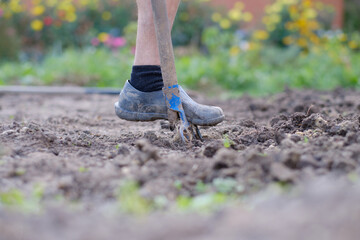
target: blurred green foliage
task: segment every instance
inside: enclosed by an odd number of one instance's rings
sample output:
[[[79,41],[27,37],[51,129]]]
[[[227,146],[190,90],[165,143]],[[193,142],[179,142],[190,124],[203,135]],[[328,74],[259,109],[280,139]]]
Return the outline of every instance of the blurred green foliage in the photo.
[[[77,49],[78,50],[70,49],[66,50],[59,56],[56,54],[49,54],[41,63],[35,62],[9,62],[3,63],[0,67],[0,83],[5,84],[40,85],[62,85],[97,86],[101,87],[110,86],[120,87],[130,75],[133,55],[125,48],[121,53],[115,54],[109,50],[102,48],[98,49],[92,48],[88,48],[83,50]]]
[[[8,191],[1,191],[0,193],[0,209],[2,208],[1,207],[5,207],[22,212],[29,213],[36,213],[40,212],[42,208],[41,203],[41,201],[43,197],[44,190],[43,186],[38,184],[33,187],[32,192],[27,195],[22,192],[21,191],[16,189],[12,189]]]
[[[153,208],[152,202],[142,197],[139,193],[139,186],[137,182],[128,180],[130,181],[125,182],[120,186],[118,194],[118,201],[120,205],[120,210],[125,213],[137,215],[144,215],[150,212]]]
[[[175,46],[193,45],[199,46],[201,43],[201,37],[204,30],[207,26],[212,24],[211,16],[214,11],[214,9],[207,5],[198,1],[186,1],[180,4],[178,14],[174,22],[174,26],[172,32],[173,42]]]
[[[358,0],[345,0],[345,4],[344,29],[346,32],[351,32],[356,31],[360,32],[360,1]]]
[[[209,56],[199,55],[184,57],[178,60],[177,68],[181,79],[187,86],[199,89],[216,84],[230,91],[245,92],[251,94],[259,95],[274,93],[283,90],[285,86],[299,88],[312,88],[324,90],[332,89],[339,86],[346,87],[360,87],[360,53],[343,46],[338,40],[333,40],[328,42],[324,49],[315,49],[307,53],[302,52],[300,47],[294,46],[284,49],[273,47],[267,47],[254,51],[243,51],[233,56],[227,51],[221,50],[216,52],[212,52]]]
[[[285,87],[304,88],[312,88],[326,90],[338,87],[360,87],[360,34],[355,31],[346,34],[340,31],[326,31],[322,9],[329,9],[322,5],[317,5],[308,0],[278,0],[268,7],[264,19],[265,24],[258,30],[245,32],[236,30],[236,26],[252,19],[251,14],[245,12],[243,4],[236,4],[234,8],[227,13],[217,11],[204,5],[203,0],[183,1],[174,25],[173,34],[174,46],[187,46],[176,50],[177,56],[176,60],[177,70],[181,84],[188,87],[209,92],[216,92],[221,88],[234,93],[247,93],[257,95],[263,95],[282,91]],[[101,8],[86,7],[76,11],[67,5],[62,25],[53,27],[59,36],[52,40],[40,35],[52,31],[50,27],[24,23],[23,12],[14,14],[9,18],[3,17],[0,22],[0,32],[4,37],[0,38],[0,48],[1,56],[6,59],[15,59],[30,50],[37,54],[36,61],[29,61],[29,58],[22,58],[17,62],[4,61],[0,66],[0,84],[44,85],[57,85],[104,86],[121,87],[130,76],[137,28],[130,6],[135,2],[124,0],[111,0],[125,2],[131,5],[114,5],[103,3]],[[121,41],[117,48],[109,47],[108,40],[121,35]],[[31,37],[44,41],[39,48],[33,48]],[[43,15],[29,16],[28,21],[38,21]],[[83,35],[79,34],[84,32],[84,38],[72,39]],[[350,14],[354,20],[358,18],[354,14]],[[85,31],[79,31],[80,24]],[[62,1],[57,1],[60,9]],[[90,26],[83,22],[90,21]],[[18,38],[19,35],[28,40]],[[355,30],[356,23],[352,24]]]
[[[18,54],[20,50],[20,46],[19,39],[16,32],[12,30],[14,29],[9,28],[5,21],[0,21],[0,59],[7,60],[16,60],[18,56]]]
[[[191,88],[210,92],[215,85],[234,93],[247,93],[255,95],[264,95],[281,91],[286,87],[301,88],[311,88],[325,90],[333,89],[340,86],[345,87],[360,87],[360,53],[343,46],[338,40],[328,41],[325,50],[316,49],[304,54],[299,47],[295,46],[284,49],[273,47],[268,47],[255,51],[243,51],[233,56],[230,51],[221,48],[206,55],[195,53],[184,56],[178,56],[176,62],[177,70],[181,84]],[[48,85],[59,85],[104,86],[121,87],[130,74],[133,57],[129,49],[122,49],[116,53],[106,49],[94,49],[90,48],[85,50],[67,50],[60,56],[49,56],[41,63],[6,63],[0,66],[0,84]]]

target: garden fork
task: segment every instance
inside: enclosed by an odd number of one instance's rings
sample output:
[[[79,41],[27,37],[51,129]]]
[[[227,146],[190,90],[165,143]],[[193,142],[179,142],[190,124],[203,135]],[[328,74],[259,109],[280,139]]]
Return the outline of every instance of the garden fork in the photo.
[[[161,65],[162,75],[164,82],[164,86],[163,90],[165,97],[168,110],[168,119],[170,123],[170,129],[177,129],[184,143],[191,141],[193,136],[198,139],[202,139],[198,126],[194,125],[196,131],[194,132],[192,126],[187,119],[181,101],[175,65],[175,61],[171,36],[170,24],[167,11],[166,0],[151,0],[154,19],[157,40]]]

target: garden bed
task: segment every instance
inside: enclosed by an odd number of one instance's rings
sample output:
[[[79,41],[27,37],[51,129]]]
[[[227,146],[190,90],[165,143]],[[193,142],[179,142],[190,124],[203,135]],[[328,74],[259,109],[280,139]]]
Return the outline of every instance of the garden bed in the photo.
[[[360,189],[358,177],[360,166],[360,97],[357,91],[339,89],[331,92],[303,91],[287,90],[280,94],[265,98],[244,97],[227,100],[207,99],[196,93],[191,95],[200,102],[222,106],[227,120],[215,127],[200,128],[205,142],[195,141],[189,146],[173,141],[173,134],[168,128],[166,121],[137,123],[120,120],[114,114],[113,104],[117,97],[90,95],[77,96],[5,95],[0,96],[0,214],[0,234],[7,239],[101,239],[113,237],[144,239],[238,239],[240,235],[247,239],[356,239],[358,233]],[[128,215],[149,215],[140,221]],[[74,233],[79,237],[69,238]]]

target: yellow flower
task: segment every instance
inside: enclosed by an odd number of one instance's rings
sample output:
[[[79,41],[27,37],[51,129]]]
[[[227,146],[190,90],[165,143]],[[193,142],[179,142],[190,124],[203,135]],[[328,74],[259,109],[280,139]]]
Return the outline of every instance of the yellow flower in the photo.
[[[317,17],[317,13],[314,9],[310,8],[311,9],[307,9],[304,14],[305,14],[306,17],[310,19],[315,19]]]
[[[230,10],[228,16],[229,14],[229,18],[232,20],[236,21],[240,21],[242,16],[240,15],[242,15],[240,10],[233,8],[235,9]]]
[[[294,41],[293,37],[289,36],[286,37],[282,39],[284,40],[282,40],[285,45],[289,45],[293,43]]]
[[[351,49],[355,49],[359,47],[359,44],[355,41],[353,40],[348,43],[348,44]]]
[[[267,32],[263,30],[259,30],[255,31],[253,36],[254,36],[255,39],[261,40],[265,40],[269,38],[269,36],[268,32]]]
[[[306,8],[308,8],[312,6],[311,0],[303,0],[302,3],[302,5]]]
[[[107,11],[103,12],[102,16],[103,20],[107,21],[111,19],[112,17],[112,16],[111,12]]]
[[[22,6],[22,5],[19,0],[12,0],[14,1],[10,1],[8,4],[9,9],[14,13],[19,13],[23,11],[25,9]]]
[[[227,19],[222,19],[220,22],[220,27],[224,29],[229,29],[231,26],[231,22]]]
[[[43,28],[43,22],[39,20],[33,20],[31,23],[31,28],[35,31],[41,31]]]
[[[34,16],[38,16],[43,14],[45,11],[45,7],[42,5],[38,5],[36,6],[32,9],[32,13]]]
[[[347,37],[346,34],[343,33],[339,35],[339,39],[342,43],[343,42],[347,41]]]
[[[300,19],[296,22],[300,29],[301,28],[306,28],[307,24],[307,21],[304,19],[302,18]]]
[[[301,47],[307,47],[307,40],[305,38],[301,38],[297,40],[297,44]]]
[[[77,15],[75,13],[71,12],[70,13],[66,15],[66,21],[71,22],[75,22],[77,19]]]
[[[321,42],[320,41],[319,37],[314,34],[312,34],[310,38],[310,40],[313,44],[317,45]]]
[[[234,46],[230,48],[229,52],[230,56],[235,56],[239,54],[240,52],[240,48],[238,46]]]
[[[107,41],[109,39],[109,35],[106,33],[100,33],[98,36],[99,41],[103,43]]]

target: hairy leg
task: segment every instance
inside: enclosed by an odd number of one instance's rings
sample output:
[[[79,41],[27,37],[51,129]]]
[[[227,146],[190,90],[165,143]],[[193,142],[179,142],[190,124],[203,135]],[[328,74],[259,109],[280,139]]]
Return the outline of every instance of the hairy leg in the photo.
[[[135,60],[134,65],[160,65],[160,59],[157,44],[155,29],[154,21],[153,16],[151,2],[150,0],[137,0],[138,12],[138,28],[136,45]],[[167,0],[167,7],[169,20],[172,26],[179,6],[180,0]]]

